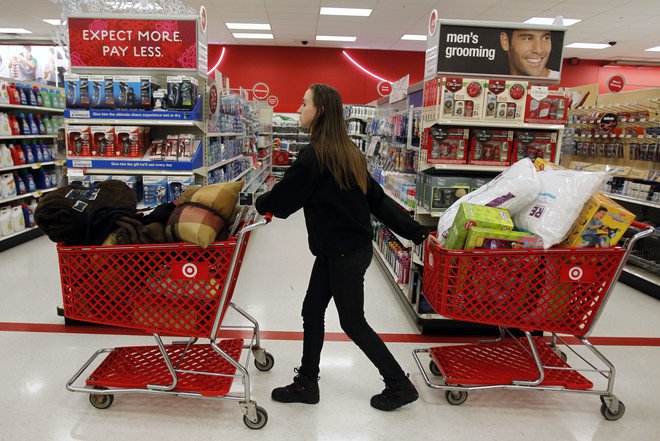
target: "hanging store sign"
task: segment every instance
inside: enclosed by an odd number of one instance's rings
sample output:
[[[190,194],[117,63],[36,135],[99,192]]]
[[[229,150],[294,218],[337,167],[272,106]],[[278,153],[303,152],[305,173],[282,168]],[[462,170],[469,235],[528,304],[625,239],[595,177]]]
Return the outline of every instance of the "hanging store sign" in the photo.
[[[274,108],[275,107],[279,104],[279,100],[277,96],[271,95],[267,98],[267,104],[272,107]]]
[[[377,88],[377,92],[382,96],[389,96],[392,91],[392,83],[391,83],[387,81],[382,81],[378,83]]]
[[[429,31],[426,55],[425,80],[437,75],[450,76],[465,76],[513,78],[545,83],[558,83],[560,79],[564,42],[565,26],[534,25],[519,23],[476,22],[440,19],[438,23],[438,30],[433,34]]]
[[[260,82],[257,83],[253,85],[252,91],[253,97],[258,100],[264,100],[268,97],[269,93],[269,87],[266,83]]]
[[[69,17],[68,21],[71,67],[79,67],[159,69],[198,69],[197,21],[196,17],[163,19],[98,18]]]
[[[616,74],[609,77],[607,81],[607,86],[608,90],[612,93],[616,93],[621,92],[624,88],[626,83],[624,75]]]

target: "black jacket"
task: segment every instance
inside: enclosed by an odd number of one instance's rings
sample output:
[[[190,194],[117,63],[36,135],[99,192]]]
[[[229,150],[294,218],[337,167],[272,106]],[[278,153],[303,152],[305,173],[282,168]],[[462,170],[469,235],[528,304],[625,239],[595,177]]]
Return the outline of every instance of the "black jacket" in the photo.
[[[301,149],[297,158],[278,183],[268,192],[258,197],[255,204],[259,214],[272,213],[275,217],[285,218],[300,209],[304,209],[310,251],[316,256],[332,256],[369,245],[373,236],[370,215],[372,213],[396,233],[417,243],[421,243],[427,235],[427,230],[416,222],[395,202],[385,194],[379,184],[370,177],[366,196],[356,185],[349,190],[341,190],[328,170],[321,170],[316,153],[311,143]]]

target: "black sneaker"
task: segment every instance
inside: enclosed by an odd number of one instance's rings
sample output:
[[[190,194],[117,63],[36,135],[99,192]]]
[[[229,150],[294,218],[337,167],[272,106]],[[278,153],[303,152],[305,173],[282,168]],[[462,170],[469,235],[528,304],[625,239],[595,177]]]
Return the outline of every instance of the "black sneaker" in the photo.
[[[390,411],[415,401],[418,399],[419,395],[415,387],[406,375],[405,379],[394,381],[386,381],[386,388],[379,394],[373,396],[370,402],[371,406],[382,411]]]
[[[273,400],[284,403],[294,403],[296,402],[308,404],[315,404],[319,402],[320,398],[318,382],[318,378],[314,380],[299,373],[293,378],[293,383],[286,386],[273,389],[271,396]],[[297,372],[297,369],[293,369]]]

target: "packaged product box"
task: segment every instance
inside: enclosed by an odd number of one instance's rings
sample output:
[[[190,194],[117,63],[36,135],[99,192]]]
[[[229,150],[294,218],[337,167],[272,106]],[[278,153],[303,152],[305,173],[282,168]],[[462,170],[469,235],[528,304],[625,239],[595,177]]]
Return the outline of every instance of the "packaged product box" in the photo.
[[[571,229],[567,237],[559,246],[566,248],[595,247],[611,247],[616,245],[636,216],[605,195],[598,193],[590,198],[584,206],[576,222]]]
[[[91,175],[90,178],[92,188],[94,188],[98,183],[112,179],[112,175]]]
[[[511,157],[511,162],[514,163],[528,156],[533,162],[538,159],[542,159],[549,163],[554,163],[556,159],[557,149],[557,132],[541,131],[515,131],[514,138],[513,151]]]
[[[113,80],[113,91],[114,105],[115,109],[137,109],[141,108],[141,76],[115,76]]]
[[[106,94],[107,90],[105,86],[105,76],[101,75],[89,75],[88,91],[90,106],[88,106],[92,109],[100,109],[107,108],[106,103]],[[114,98],[112,101],[114,102]]]
[[[524,121],[525,123],[546,124],[566,124],[568,111],[569,93],[563,88],[556,86],[529,86],[528,90]]]
[[[66,129],[67,156],[72,157],[80,157],[91,156],[91,126],[68,126]]]
[[[543,243],[541,238],[530,233],[516,231],[498,230],[480,227],[474,227],[470,229],[466,239],[464,249],[508,249],[531,248],[543,248]]]
[[[89,92],[88,88],[89,80],[88,76],[73,74],[66,74],[64,76],[66,100],[66,107],[73,109],[88,109],[90,106]]]
[[[91,126],[92,146],[91,148],[92,156],[101,157],[115,157],[115,126]]]
[[[167,176],[169,200],[174,201],[178,200],[186,189],[190,186],[195,184],[193,176]]]
[[[470,191],[471,177],[451,176],[441,176],[427,175],[424,192],[428,199],[428,209],[434,211],[444,211],[459,199]]]
[[[480,165],[503,166],[509,165],[511,162],[510,154],[513,143],[513,130],[489,129],[470,129],[470,164]]]
[[[488,121],[492,120],[494,121],[523,122],[524,119],[527,93],[528,83],[523,81],[509,80],[488,80],[486,90],[484,96],[484,113],[483,120]]]
[[[148,76],[140,76],[140,94],[139,107],[140,109],[151,110],[152,108],[152,92],[158,89],[157,85],[153,84],[152,77]]]
[[[164,149],[165,157],[164,159],[168,161],[178,161],[179,145],[179,136],[174,134],[172,135],[168,135],[165,142]]]
[[[470,188],[470,192],[476,190],[489,183],[493,178],[489,177],[473,177],[472,179],[471,177]]]
[[[73,176],[69,175],[68,177],[68,181],[69,185],[76,184],[76,185],[80,185],[86,188],[92,188],[91,177],[90,175],[77,176]]]
[[[178,161],[191,161],[194,153],[195,141],[195,136],[192,134],[180,134],[178,142],[178,154],[177,152]]]
[[[191,110],[194,106],[196,102],[199,84],[196,78],[187,76],[167,76],[167,108],[174,110]]]
[[[463,249],[469,230],[474,227],[488,228],[498,230],[513,230],[514,226],[512,219],[507,210],[493,207],[489,207],[466,203],[461,203],[459,207],[445,242],[444,247],[451,249]]]
[[[425,129],[426,137],[426,141],[425,145],[427,152],[427,163],[434,164],[439,163],[462,164],[467,164],[468,159],[467,154],[467,149],[469,137],[469,129],[458,127],[442,126],[437,124]]]
[[[422,172],[415,175],[415,191],[416,205],[424,208],[429,209],[429,205],[426,202],[424,198],[424,190],[426,178],[426,174]]]
[[[143,181],[144,203],[147,206],[156,206],[170,201],[168,195],[168,181],[167,176],[143,176]]]
[[[463,120],[467,119],[472,120],[481,120],[483,116],[484,92],[486,85],[486,81],[479,79],[452,77],[443,78],[441,104],[441,118],[450,120],[455,119]]]
[[[141,128],[137,126],[115,126],[115,156],[122,157],[127,157],[138,158],[142,156],[142,148],[143,140],[141,134]]]

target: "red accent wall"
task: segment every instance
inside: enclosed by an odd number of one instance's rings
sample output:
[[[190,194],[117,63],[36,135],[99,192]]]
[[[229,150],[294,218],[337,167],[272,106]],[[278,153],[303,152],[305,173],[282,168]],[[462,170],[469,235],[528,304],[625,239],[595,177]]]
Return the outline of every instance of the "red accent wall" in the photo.
[[[270,87],[270,94],[278,97],[280,103],[275,108],[275,112],[295,112],[299,107],[303,94],[309,85],[316,82],[328,84],[338,89],[344,102],[350,104],[365,104],[381,97],[375,89],[379,81],[358,69],[342,53],[342,49],[333,48],[280,47],[276,46],[226,46],[226,52],[218,70],[230,79],[230,87],[251,89],[255,83],[264,82]],[[603,66],[606,62],[594,60],[581,60],[579,65],[570,65],[564,60],[561,85],[568,87],[597,83],[601,86],[599,93],[608,93],[605,84],[610,75],[621,74],[627,79],[624,91],[660,86],[660,67]],[[410,73],[410,85],[423,80],[424,52],[352,49],[346,49],[353,59],[375,74],[390,81],[395,81]],[[209,45],[209,68],[216,64],[222,50],[223,45]]]
[[[570,65],[565,60],[563,64],[561,85],[569,87],[596,83],[599,84],[599,94],[611,93],[607,90],[606,83],[608,78],[615,74],[619,74],[623,75],[626,81],[626,85],[623,91],[629,91],[656,87],[660,87],[660,67],[650,66],[638,66],[640,67],[629,66],[607,65],[607,61],[591,60],[580,60],[580,64],[576,65]]]
[[[241,87],[251,89],[255,83],[264,82],[270,87],[270,94],[278,97],[280,103],[273,109],[277,112],[296,112],[306,89],[311,83],[326,83],[336,88],[340,93],[344,102],[348,104],[361,104],[370,102],[380,97],[376,89],[379,80],[372,77],[358,69],[342,53],[342,48],[317,48],[262,46],[226,46],[226,52],[218,70],[230,79],[230,88]],[[410,73],[410,84],[423,80],[424,52],[371,50],[346,49],[353,59],[375,74],[390,81],[395,81]],[[209,45],[209,68],[213,67],[219,58],[223,45]]]

